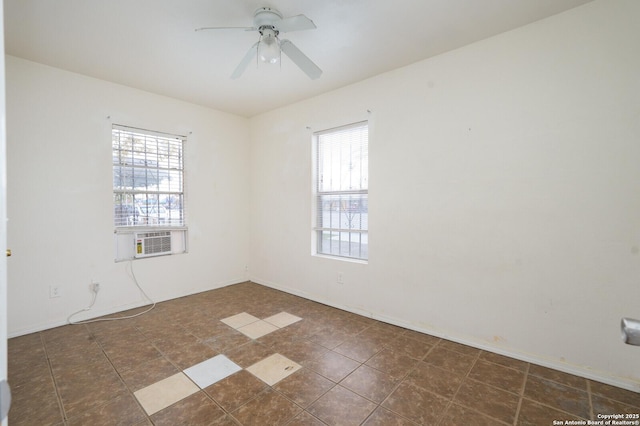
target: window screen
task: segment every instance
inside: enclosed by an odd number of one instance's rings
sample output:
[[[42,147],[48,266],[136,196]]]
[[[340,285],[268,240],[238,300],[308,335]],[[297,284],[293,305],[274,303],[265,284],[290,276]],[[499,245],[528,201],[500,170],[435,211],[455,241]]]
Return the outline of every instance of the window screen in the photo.
[[[315,229],[318,254],[368,260],[368,122],[361,122],[351,125],[315,133],[316,151],[316,222]]]
[[[115,227],[183,227],[185,223],[184,188],[184,149],[185,137],[126,127],[113,124],[112,131],[113,180],[114,222]]]

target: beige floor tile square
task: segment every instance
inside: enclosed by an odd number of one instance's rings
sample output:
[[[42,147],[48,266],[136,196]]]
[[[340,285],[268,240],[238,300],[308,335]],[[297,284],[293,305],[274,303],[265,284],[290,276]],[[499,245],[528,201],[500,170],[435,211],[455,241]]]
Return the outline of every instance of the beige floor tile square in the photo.
[[[235,329],[245,326],[254,322],[259,321],[259,318],[256,317],[245,312],[244,312],[225,318],[220,321]]]
[[[279,328],[263,320],[259,320],[248,325],[236,329],[252,339],[257,339],[278,329]]]
[[[135,392],[133,393],[149,416],[201,390],[183,373],[178,373]]]
[[[300,369],[300,365],[279,354],[275,354],[245,369],[269,385],[272,386]]]
[[[277,327],[282,328],[301,320],[302,318],[296,316],[286,312],[282,312],[265,319],[263,320]]]

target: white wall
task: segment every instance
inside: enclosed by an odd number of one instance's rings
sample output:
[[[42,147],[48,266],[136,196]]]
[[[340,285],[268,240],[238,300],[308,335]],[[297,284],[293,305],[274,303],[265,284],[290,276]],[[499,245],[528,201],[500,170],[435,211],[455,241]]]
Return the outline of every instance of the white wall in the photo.
[[[251,278],[255,281],[412,328],[640,391],[640,349],[622,344],[619,328],[621,316],[640,317],[640,57],[638,53],[640,2],[630,0],[601,0],[455,51],[251,119]],[[311,132],[359,120],[370,115],[370,260],[364,265],[311,256]],[[337,272],[343,272],[344,285],[336,284]]]
[[[249,147],[247,119],[7,56],[8,244],[14,255],[9,259],[8,320],[9,335],[13,336],[62,324],[69,314],[87,306],[91,300],[89,288],[92,279],[101,282],[101,290],[91,317],[143,304],[144,300],[130,277],[128,262],[114,263],[111,150],[111,124],[116,123],[160,131],[188,135],[185,160],[189,233],[189,253],[134,261],[135,274],[146,292],[155,300],[163,300],[246,280],[245,266],[248,262],[249,181],[246,168]],[[62,297],[49,299],[49,285],[60,286]]]

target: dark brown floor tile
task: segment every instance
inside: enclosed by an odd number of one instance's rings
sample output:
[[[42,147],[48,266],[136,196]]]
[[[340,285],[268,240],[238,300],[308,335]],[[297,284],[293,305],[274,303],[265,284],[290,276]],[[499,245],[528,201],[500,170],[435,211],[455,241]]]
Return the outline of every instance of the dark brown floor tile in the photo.
[[[273,388],[300,406],[306,408],[334,386],[335,383],[316,373],[308,369],[303,368],[279,382]]]
[[[26,403],[25,406],[29,407],[34,406],[39,403],[48,403],[55,402],[57,405],[57,398],[53,379],[49,371],[47,371],[43,374],[34,377],[29,380],[16,383],[10,382],[12,394],[12,399],[14,403]]]
[[[592,395],[592,399],[593,413],[595,417],[599,414],[636,414],[640,413],[640,411],[637,407],[625,404],[621,402],[609,399],[596,395]]]
[[[402,352],[397,352],[389,349],[385,349],[374,356],[367,361],[365,364],[388,374],[396,378],[402,378],[415,366],[418,361]]]
[[[218,419],[211,423],[211,426],[241,426],[229,413],[221,418]]]
[[[513,394],[471,379],[466,379],[461,386],[454,399],[454,402],[461,406],[470,408],[486,415],[497,419],[506,423],[512,424],[515,418],[519,397]]]
[[[301,364],[319,358],[329,350],[322,346],[305,339],[303,340],[292,341],[278,345],[277,348],[277,352],[297,363]]]
[[[400,380],[366,365],[362,365],[339,383],[344,387],[356,393],[377,403],[381,403],[394,389]]]
[[[583,418],[590,418],[590,410],[587,392],[535,376],[529,375],[526,382],[524,396],[537,402],[547,405]]]
[[[487,416],[471,409],[462,407],[456,404],[451,404],[445,413],[440,422],[441,425],[454,425],[477,426],[511,425],[513,423],[504,423],[496,419]]]
[[[103,348],[108,348],[113,345],[117,345],[121,346],[126,345],[135,345],[148,340],[145,335],[140,332],[137,328],[132,325],[125,327],[121,327],[92,332],[92,336],[100,343]],[[108,324],[119,324],[119,322],[111,322]]]
[[[494,353],[485,351],[480,354],[480,359],[511,368],[524,372],[526,372],[528,367],[528,363],[508,357]]]
[[[329,351],[320,357],[304,363],[304,366],[337,383],[358,367],[360,363],[332,351]]]
[[[131,426],[153,426],[153,423],[147,418],[146,418],[141,421]]]
[[[431,349],[432,345],[419,340],[415,339],[403,334],[404,335],[399,336],[388,344],[387,345],[388,348],[395,351],[402,352],[411,357],[420,360],[425,356],[430,349]]]
[[[433,346],[437,345],[441,339],[437,337],[424,333],[412,330],[405,330],[402,334],[402,336],[408,337],[426,344]]]
[[[329,349],[333,349],[349,339],[350,339],[352,335],[344,332],[335,330],[331,328],[326,328],[309,337],[309,340],[313,342],[323,346]]]
[[[280,425],[284,424],[302,411],[299,407],[287,399],[271,389],[267,390],[232,413],[233,416],[244,426],[253,426]]]
[[[565,385],[573,387],[586,392],[587,386],[587,380],[583,378],[548,368],[533,364],[531,364],[529,370],[529,375],[533,375]]]
[[[131,345],[113,345],[108,348],[105,348],[105,353],[118,372],[121,372],[133,369],[139,365],[146,363],[162,356],[162,354],[149,342],[144,341]]]
[[[438,345],[438,347],[446,349],[460,353],[464,355],[474,356],[474,357],[480,354],[481,350],[467,345],[463,345],[462,343],[453,342],[450,340],[442,339]]]
[[[131,392],[134,392],[171,376],[179,372],[179,371],[173,364],[163,357],[158,357],[138,366],[134,369],[120,372],[120,375]]]
[[[200,343],[193,344],[170,350],[162,353],[180,369],[183,370],[202,362],[217,355],[216,351],[207,345]]]
[[[86,339],[90,337],[90,333],[85,325],[66,325],[42,331],[40,333],[45,343],[48,344],[54,341],[59,339],[63,339],[67,341],[79,340]]]
[[[408,329],[388,323],[380,321],[377,321],[370,326],[375,329],[379,332],[384,334],[390,340],[394,338],[399,335],[404,334]]]
[[[290,313],[298,316],[303,318],[302,320],[295,323],[291,325],[286,327],[285,329],[290,329],[295,333],[298,338],[308,338],[321,331],[322,331],[325,326],[322,322],[313,320],[309,318],[304,314],[297,314],[288,310],[286,311]]]
[[[372,340],[364,339],[359,336],[354,336],[341,344],[334,349],[335,352],[339,353],[359,362],[363,363],[384,348],[382,344]]]
[[[344,319],[339,326],[339,329],[344,332],[351,335],[356,335],[364,330],[370,326],[358,320],[357,315],[353,318]]]
[[[454,373],[424,362],[419,362],[409,375],[405,380],[406,382],[442,396],[450,400],[453,397],[463,381],[465,376],[461,374]]]
[[[152,340],[153,345],[161,351],[169,353],[169,352],[178,351],[183,347],[198,344],[202,341],[192,334],[186,333],[182,328],[180,333],[173,336],[160,338]]]
[[[9,418],[11,426],[18,425],[60,425],[63,421],[63,417],[50,373],[47,371],[45,375],[33,378],[29,381],[16,384],[11,381],[12,403],[9,413]]]
[[[294,341],[300,340],[301,336],[299,334],[294,328],[296,324],[282,328],[259,338],[256,341],[268,347],[273,347],[277,349],[282,345],[290,343]]]
[[[25,335],[12,338],[7,340],[7,351],[9,355],[20,353],[28,353],[32,350],[39,348],[43,348],[44,344],[41,337],[40,333],[34,333]]]
[[[379,407],[371,414],[363,424],[363,426],[417,426],[417,424],[392,412],[381,407]]]
[[[226,353],[226,356],[234,362],[244,368],[246,368],[261,360],[266,358],[275,353],[271,348],[255,341],[251,341]]]
[[[356,394],[338,385],[325,394],[307,409],[307,411],[324,422],[329,425],[360,425],[369,415],[376,408],[375,404]]]
[[[69,418],[80,414],[88,410],[96,405],[102,405],[115,398],[129,392],[116,372],[108,361],[106,363],[97,363],[80,366],[72,370],[65,370],[58,374],[54,373],[56,376],[56,383],[59,394],[62,401],[64,411]]]
[[[13,338],[8,340],[8,348],[7,352],[8,362],[8,372],[12,382],[23,378],[28,379],[36,375],[31,370],[40,366],[44,366],[48,368],[47,357],[42,340],[38,332],[29,335]]]
[[[79,426],[87,425],[98,426],[102,425],[106,426],[117,425],[131,425],[143,421],[146,417],[146,415],[133,396],[127,394],[114,399],[101,406],[93,407],[87,411],[69,419],[68,424],[72,426],[78,425]]]
[[[426,356],[423,361],[441,368],[455,373],[464,375],[468,373],[472,367],[475,361],[475,357],[448,350],[439,346],[435,346]]]
[[[51,362],[52,367],[55,372],[61,369],[65,369],[74,368],[79,365],[107,361],[101,346],[96,342],[91,340],[87,340],[80,342],[66,342],[62,339],[58,339],[51,344],[47,344],[47,355]]]
[[[619,401],[623,403],[640,409],[640,393],[631,391],[599,382],[590,381],[590,389],[592,393],[609,399]]]
[[[382,407],[386,408],[394,412],[419,424],[435,424],[445,411],[449,402],[448,400],[426,390],[405,382],[402,382],[396,390],[383,402]]]
[[[214,336],[206,339],[202,339],[202,343],[210,347],[216,352],[224,354],[253,340],[236,330],[232,330],[227,333]]]
[[[226,416],[225,412],[203,392],[198,392],[152,415],[151,419],[154,425],[159,426],[165,425],[169,426],[182,425],[198,426],[199,425],[211,425],[220,420]]]
[[[50,376],[50,370],[49,365],[45,357],[34,357],[23,359],[9,357],[8,364],[8,381],[14,386],[45,376]]]
[[[325,424],[310,414],[306,412],[302,412],[295,417],[291,422],[286,425],[288,426],[325,426]]]
[[[205,392],[210,396],[223,408],[228,412],[233,411],[262,392],[267,386],[260,380],[245,370],[242,370],[206,388]]]
[[[479,349],[466,345],[444,339],[439,342],[438,347],[457,352],[465,355],[472,356],[477,356],[481,352]]]
[[[474,365],[468,376],[469,377],[478,381],[518,394],[522,393],[525,377],[525,373],[520,371],[505,367],[482,360],[478,360]]]
[[[569,414],[535,402],[525,398],[523,398],[517,421],[517,426],[529,426],[552,425],[554,420],[564,422],[566,420],[581,420],[577,417]]]
[[[398,337],[404,333],[404,329],[382,323],[376,323],[362,331],[357,336],[361,339],[369,341],[383,347],[390,344]]]
[[[167,322],[165,319],[148,323],[139,323],[136,327],[145,337],[148,340],[154,342],[158,340],[171,341],[177,338],[180,338],[185,335],[186,331],[183,327],[176,323]]]
[[[245,370],[237,373],[153,415],[154,424],[207,424],[227,426],[278,424],[291,425],[355,424],[392,426],[425,424],[454,425],[513,424],[519,393],[524,391],[517,424],[550,424],[550,419],[572,420],[595,414],[632,413],[640,411],[639,394],[528,363],[374,320],[248,282],[164,302],[144,315],[130,319],[61,327],[8,340],[8,367],[15,401],[10,414],[11,425],[131,424],[135,426],[152,425],[131,393],[222,352],[244,368],[276,352],[302,365],[301,369],[271,388]],[[253,341],[219,320],[244,311],[261,318],[284,311],[304,319]],[[65,412],[70,421],[63,421]]]

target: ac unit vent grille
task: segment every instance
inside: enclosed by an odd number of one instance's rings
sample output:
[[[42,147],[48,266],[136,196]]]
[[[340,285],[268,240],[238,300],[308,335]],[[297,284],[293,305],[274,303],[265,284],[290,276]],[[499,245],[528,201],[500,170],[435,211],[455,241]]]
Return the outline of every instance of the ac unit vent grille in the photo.
[[[171,253],[171,231],[157,231],[153,232],[136,233],[135,237],[135,256],[136,258],[162,255]]]

